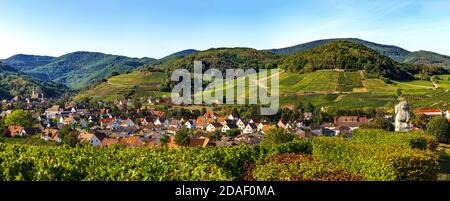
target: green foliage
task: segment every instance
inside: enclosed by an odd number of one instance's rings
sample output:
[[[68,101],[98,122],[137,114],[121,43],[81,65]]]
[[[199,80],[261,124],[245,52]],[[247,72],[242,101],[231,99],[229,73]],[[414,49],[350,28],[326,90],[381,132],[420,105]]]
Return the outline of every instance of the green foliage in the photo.
[[[411,123],[415,126],[422,129],[425,129],[426,125],[429,121],[428,117],[425,114],[421,113],[412,113]]]
[[[206,70],[210,68],[215,68],[221,70],[237,68],[244,69],[252,68],[255,69],[265,68],[267,67],[272,68],[276,67],[278,57],[277,55],[249,48],[214,48],[204,51],[196,52],[184,57],[167,60],[165,63],[160,64],[161,68],[170,69],[186,69],[192,71],[194,65],[194,60],[202,61],[204,66],[202,70]]]
[[[32,125],[32,120],[33,120],[31,115],[28,111],[22,110],[15,110],[10,113],[12,114],[7,115],[4,121],[4,122],[6,126],[15,125],[19,125],[25,127],[31,127]]]
[[[231,137],[235,137],[241,134],[241,130],[239,129],[231,129],[225,133],[226,136]]]
[[[175,138],[175,143],[180,146],[185,146],[189,145],[191,139],[191,134],[190,130],[186,128],[182,128],[176,133]]]
[[[421,132],[411,132],[407,133],[399,132],[388,132],[384,130],[378,129],[363,129],[361,128],[353,131],[351,141],[364,143],[371,144],[385,144],[398,145],[406,147],[419,149],[424,150],[428,150],[435,151],[438,145],[437,141],[432,136],[425,134]]]
[[[365,73],[392,78],[399,79],[411,78],[403,66],[389,58],[380,54],[375,51],[364,46],[356,43],[345,41],[338,41],[327,44],[302,52],[291,55],[284,59],[280,66],[289,72],[305,72],[305,67],[312,66],[312,71],[323,69],[343,69],[352,71],[359,70],[365,70]]]
[[[81,142],[79,141],[78,137],[79,133],[72,127],[68,125],[65,125],[61,127],[59,131],[59,136],[62,140],[62,144],[63,143],[71,147],[74,147]]]
[[[129,58],[124,56],[110,55],[101,53],[89,52],[74,52],[53,59],[52,61],[44,65],[40,65],[25,71],[25,72],[43,80],[54,80],[58,82],[63,83],[72,88],[77,89],[85,87],[94,82],[110,76],[112,72],[124,73],[128,71],[133,70],[147,63],[152,63],[156,61],[153,59],[145,59]]]
[[[450,122],[446,121],[448,120],[440,116],[435,116],[437,117],[433,117],[428,123],[426,127],[426,132],[434,136],[439,142],[446,143],[450,142]]]
[[[283,154],[279,155],[273,156],[265,160],[259,161],[253,169],[252,174],[253,178],[258,181],[355,181],[362,180],[362,177],[355,174],[351,174],[344,170],[336,167],[329,163],[321,161],[314,160],[311,155],[293,154]]]
[[[379,44],[355,38],[341,38],[337,39],[331,39],[319,40],[306,43],[290,47],[278,49],[272,49],[267,51],[278,54],[292,54],[308,50],[323,45],[339,41],[345,41],[357,43],[363,45],[376,51],[379,53],[398,61],[403,60],[404,58],[409,52],[399,47]]]
[[[357,142],[341,138],[329,137],[319,137],[313,139],[313,154],[314,158],[323,161],[329,162],[352,173],[359,174],[366,180],[419,180],[435,180],[438,168],[438,158],[436,153],[429,151],[425,151],[392,144],[377,144],[377,145],[361,142]]]
[[[220,140],[222,136],[222,134],[220,130],[217,130],[213,132],[208,135],[208,139],[209,138],[212,140]]]
[[[46,147],[15,145],[0,143],[0,181],[14,180],[89,181],[199,181],[234,180],[243,180],[246,171],[245,165],[275,154],[290,153],[311,153],[311,144],[303,139],[289,143],[274,146],[242,145],[230,147],[194,148],[183,148],[178,150],[147,148],[126,148],[114,147],[108,148],[80,147],[70,148],[66,146]]]
[[[285,129],[279,128],[272,128],[266,132],[262,141],[262,143],[267,144],[277,144],[286,143],[292,141],[296,138],[297,138],[297,135],[291,133],[286,131]]]
[[[375,118],[371,121],[367,123],[362,125],[361,128],[372,129],[382,129],[388,131],[394,131],[395,129],[394,125],[390,123],[390,121],[380,117],[376,118]]]
[[[57,142],[40,139],[40,136],[29,136],[25,138],[0,138],[0,142],[11,144],[21,144],[25,145],[42,146],[57,146],[58,144]]]
[[[403,62],[415,64],[421,64],[433,66],[442,67],[449,69],[450,69],[450,58],[449,56],[441,55],[438,54],[433,52],[423,51],[418,51],[416,52],[412,52],[407,55],[406,56],[403,60]]]
[[[160,142],[162,146],[166,146],[169,142],[170,141],[170,137],[166,134],[165,134],[160,138]]]
[[[44,81],[38,80],[18,71],[15,69],[0,62],[0,99],[6,99],[4,98],[10,99],[18,95],[31,95],[32,90],[35,89],[37,92],[42,93],[47,97],[57,97],[67,92],[69,90],[64,85],[60,84],[50,81]]]

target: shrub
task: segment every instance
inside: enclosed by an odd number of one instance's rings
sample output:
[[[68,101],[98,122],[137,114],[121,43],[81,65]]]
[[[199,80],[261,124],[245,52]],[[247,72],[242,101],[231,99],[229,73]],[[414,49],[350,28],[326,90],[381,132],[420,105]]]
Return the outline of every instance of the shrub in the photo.
[[[386,144],[378,144],[376,145],[339,138],[331,137],[326,138],[322,137],[318,137],[313,140],[313,155],[315,159],[329,162],[352,173],[360,174],[366,180],[435,180],[438,168],[437,155],[433,152],[408,148],[400,145]]]
[[[271,146],[263,146],[257,145],[253,146],[245,145],[230,147],[192,148],[182,148],[177,150],[150,148],[126,148],[114,146],[110,148],[99,148],[79,146],[72,148],[68,146],[41,147],[0,143],[0,181],[7,180],[74,180],[79,181],[83,180],[94,181],[131,181],[135,180],[154,181],[175,181],[236,180],[243,180],[245,173],[245,166],[272,155],[284,153],[311,153],[312,146],[310,142],[305,140],[299,140],[289,143]]]
[[[362,180],[362,177],[355,174],[351,174],[344,170],[336,167],[326,162],[314,160],[311,155],[301,154],[291,154],[284,154],[273,156],[256,164],[252,171],[253,179],[259,181],[349,181]]]
[[[436,137],[436,139],[440,142],[445,143],[449,143],[450,141],[450,122],[447,121],[444,117],[438,116],[437,117],[433,117],[428,123],[426,127],[426,132]]]
[[[399,132],[388,132],[383,130],[373,129],[358,129],[353,131],[351,140],[354,141],[366,143],[371,144],[394,144],[412,148],[415,148],[423,150],[427,149],[433,151],[437,149],[438,144],[436,140],[431,136],[425,134],[421,132],[411,132],[407,133]]]
[[[298,136],[286,131],[286,130],[279,128],[273,128],[269,130],[268,130],[266,134],[264,136],[262,143],[267,144],[276,144],[285,143],[289,142],[293,140]]]

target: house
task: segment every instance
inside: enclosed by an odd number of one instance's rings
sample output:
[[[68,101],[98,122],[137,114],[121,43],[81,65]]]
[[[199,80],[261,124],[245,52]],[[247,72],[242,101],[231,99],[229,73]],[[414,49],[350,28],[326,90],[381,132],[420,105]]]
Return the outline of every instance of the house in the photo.
[[[60,111],[60,106],[58,105],[54,105],[50,108],[48,108],[45,112],[45,116],[46,114],[47,118],[51,119],[56,118],[56,115],[58,115]]]
[[[131,127],[135,126],[135,123],[129,118],[127,118],[127,119],[120,122],[120,126],[123,127]]]
[[[202,116],[200,116],[197,118],[196,127],[196,128],[200,129],[204,129],[205,127],[206,122],[206,118]]]
[[[244,133],[234,138],[234,140],[238,142],[239,143],[248,144],[253,145],[251,144],[256,144],[260,142],[262,138],[262,136],[258,134],[247,133],[247,134]]]
[[[189,129],[193,129],[197,127],[196,126],[193,120],[189,120],[185,122],[184,125],[185,127]]]
[[[53,140],[60,143],[61,141],[62,143],[62,139],[60,138],[59,137],[59,130],[54,128],[48,128],[44,129],[41,133],[41,139],[48,140]]]
[[[292,127],[289,122],[285,121],[280,119],[277,124],[278,127],[281,128],[288,130],[288,129],[292,129]]]
[[[179,128],[180,128],[180,124],[179,120],[174,119],[173,118],[170,122],[168,127]]]
[[[278,127],[281,128],[285,128],[285,127],[287,123],[286,121],[280,119],[277,124]]]
[[[303,115],[304,119],[306,120],[310,120],[314,117],[313,116],[312,112],[304,112]]]
[[[9,125],[5,130],[4,136],[5,135],[7,137],[21,137],[28,136],[28,135],[24,127],[20,126],[15,126]]]
[[[212,110],[208,110],[204,115],[207,119],[208,118],[216,119],[216,117],[213,111]]]
[[[254,123],[251,123],[247,124],[247,125],[243,131],[243,135],[244,134],[256,133],[257,131],[257,127]]]
[[[119,143],[119,140],[114,138],[106,138],[102,140],[101,146],[104,147],[109,147],[111,146]]]
[[[157,118],[156,118],[153,124],[156,125],[162,125],[162,123],[159,117]]]
[[[85,128],[84,129],[89,127],[89,126],[85,119],[82,119],[80,120],[81,128]]]
[[[125,104],[125,106],[129,104],[129,99],[120,99],[119,98],[118,103],[120,106],[124,106]]]
[[[138,136],[131,136],[129,137],[125,137],[120,139],[119,142],[121,144],[123,144],[127,146],[128,147],[141,147],[145,145],[145,143],[143,139]]]
[[[240,119],[238,119],[238,122],[237,120],[236,124],[240,130],[244,130],[246,126],[244,122]]]
[[[229,120],[233,120],[233,121],[238,119],[237,115],[230,114],[227,119]]]
[[[192,147],[205,147],[209,144],[210,140],[211,139],[204,137],[200,137],[202,138],[197,138],[191,139],[189,145],[187,146]]]
[[[144,126],[151,124],[153,124],[154,120],[152,117],[147,117],[143,118],[140,118],[140,124]]]
[[[86,142],[90,144],[95,147],[97,147],[101,146],[102,143],[100,139],[98,139],[98,137],[92,133],[85,132],[81,132],[78,137],[80,140],[80,142]]]
[[[65,117],[65,118],[61,116],[60,119],[60,123],[64,125],[70,125],[78,123],[75,119],[74,117]]]
[[[213,132],[217,130],[221,130],[223,126],[223,125],[217,122],[213,122],[215,123],[209,123],[206,128],[206,131],[209,132]]]
[[[117,119],[111,118],[104,118],[100,120],[101,124],[101,127],[109,129],[116,129],[120,128],[120,124],[115,120]]]
[[[233,129],[239,129],[239,128],[235,123],[231,121],[231,122],[224,124],[221,130],[224,134],[225,133],[230,130]]]
[[[334,124],[337,126],[346,126],[352,128],[352,130],[356,128],[357,128],[363,124],[367,123],[368,121],[369,120],[365,117],[351,116],[342,116],[337,119],[336,118]]]
[[[436,109],[431,109],[427,110],[414,110],[415,113],[421,113],[426,115],[427,116],[444,116],[444,112],[442,110]]]

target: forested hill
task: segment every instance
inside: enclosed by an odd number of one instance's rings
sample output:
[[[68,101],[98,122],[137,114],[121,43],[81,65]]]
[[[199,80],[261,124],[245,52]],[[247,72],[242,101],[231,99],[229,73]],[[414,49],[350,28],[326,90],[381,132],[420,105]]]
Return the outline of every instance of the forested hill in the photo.
[[[275,54],[250,48],[214,48],[204,51],[197,52],[184,57],[171,59],[156,65],[160,68],[165,69],[185,69],[192,70],[193,66],[194,60],[198,60],[202,61],[204,66],[204,70],[208,69],[213,67],[222,70],[226,69],[239,68],[245,69],[252,68],[256,69],[263,68],[267,68],[276,67],[276,63],[277,63],[280,56]]]
[[[10,66],[0,62],[0,99],[10,99],[15,96],[19,95],[24,96],[31,94],[33,87],[38,93],[43,93],[47,97],[57,97],[68,91],[68,88],[62,84],[57,83],[49,81],[44,81],[38,80],[23,73]]]
[[[403,62],[408,63],[418,64],[434,66],[438,67],[442,67],[448,69],[450,69],[450,56],[443,55],[428,51],[418,51],[416,52],[412,52],[405,57],[403,61]]]
[[[30,70],[37,67],[38,66],[47,64],[51,62],[55,57],[48,56],[28,55],[23,54],[19,54],[10,57],[2,61],[6,64],[18,70],[24,71],[29,70]]]
[[[82,88],[89,85],[94,82],[110,76],[113,72],[122,73],[132,71],[142,65],[152,63],[156,61],[156,59],[150,58],[131,58],[123,56],[113,55],[94,52],[87,52],[81,51],[67,54],[56,58],[32,56],[33,55],[17,55],[5,60],[6,63],[12,63],[15,68],[42,80],[50,80],[65,84],[71,88],[76,89]]]
[[[401,79],[412,78],[412,74],[407,70],[405,66],[397,62],[386,56],[382,55],[366,46],[351,42],[345,41],[335,41],[337,42],[328,43],[324,45],[287,56],[279,66],[289,72],[298,72],[303,73],[312,72],[316,70],[329,69],[360,70],[364,70],[369,74],[377,76],[382,76],[394,79]]]
[[[398,61],[402,61],[408,53],[410,52],[400,47],[389,45],[385,45],[359,39],[355,38],[337,38],[335,39],[330,39],[318,40],[289,47],[283,48],[266,50],[266,51],[278,54],[292,54],[304,51],[321,46],[327,44],[339,41],[347,41],[357,43],[365,46],[376,51],[381,54],[389,57],[393,59]]]

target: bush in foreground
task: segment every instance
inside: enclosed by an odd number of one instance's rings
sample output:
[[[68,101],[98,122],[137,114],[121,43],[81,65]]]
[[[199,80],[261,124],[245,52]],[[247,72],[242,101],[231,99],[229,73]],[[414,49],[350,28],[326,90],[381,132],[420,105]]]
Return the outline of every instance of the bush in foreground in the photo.
[[[404,146],[392,144],[377,144],[377,145],[353,141],[341,138],[327,137],[329,138],[319,137],[313,140],[313,155],[315,159],[325,161],[356,174],[362,175],[365,180],[381,180],[385,181],[400,180],[435,180],[438,168],[438,156],[433,152],[408,148]]]
[[[304,140],[297,140],[290,143],[270,146],[254,145],[256,146],[241,145],[228,148],[224,147],[196,148],[182,148],[178,150],[147,148],[123,148],[117,147],[107,148],[77,147],[73,148],[66,146],[47,147],[39,146],[19,145],[0,143],[0,181],[7,180],[14,180],[89,181],[174,181],[206,181],[229,180],[243,180],[246,171],[245,166],[272,155],[286,153],[311,153],[311,142]]]
[[[371,144],[386,144],[399,145],[411,148],[415,148],[423,150],[427,149],[432,151],[436,150],[438,146],[438,142],[432,136],[425,134],[421,132],[411,132],[407,133],[399,132],[388,132],[383,130],[373,129],[358,129],[353,131],[351,141],[366,143]]]
[[[439,142],[445,143],[449,143],[450,141],[450,122],[448,122],[448,120],[443,117],[439,116],[435,117],[433,117],[428,123],[426,127],[426,132],[436,137]]]
[[[347,171],[332,165],[326,162],[314,160],[311,155],[299,154],[293,154],[284,154],[273,156],[256,164],[252,171],[253,178],[258,181],[356,181],[363,180],[361,176],[347,172]]]

